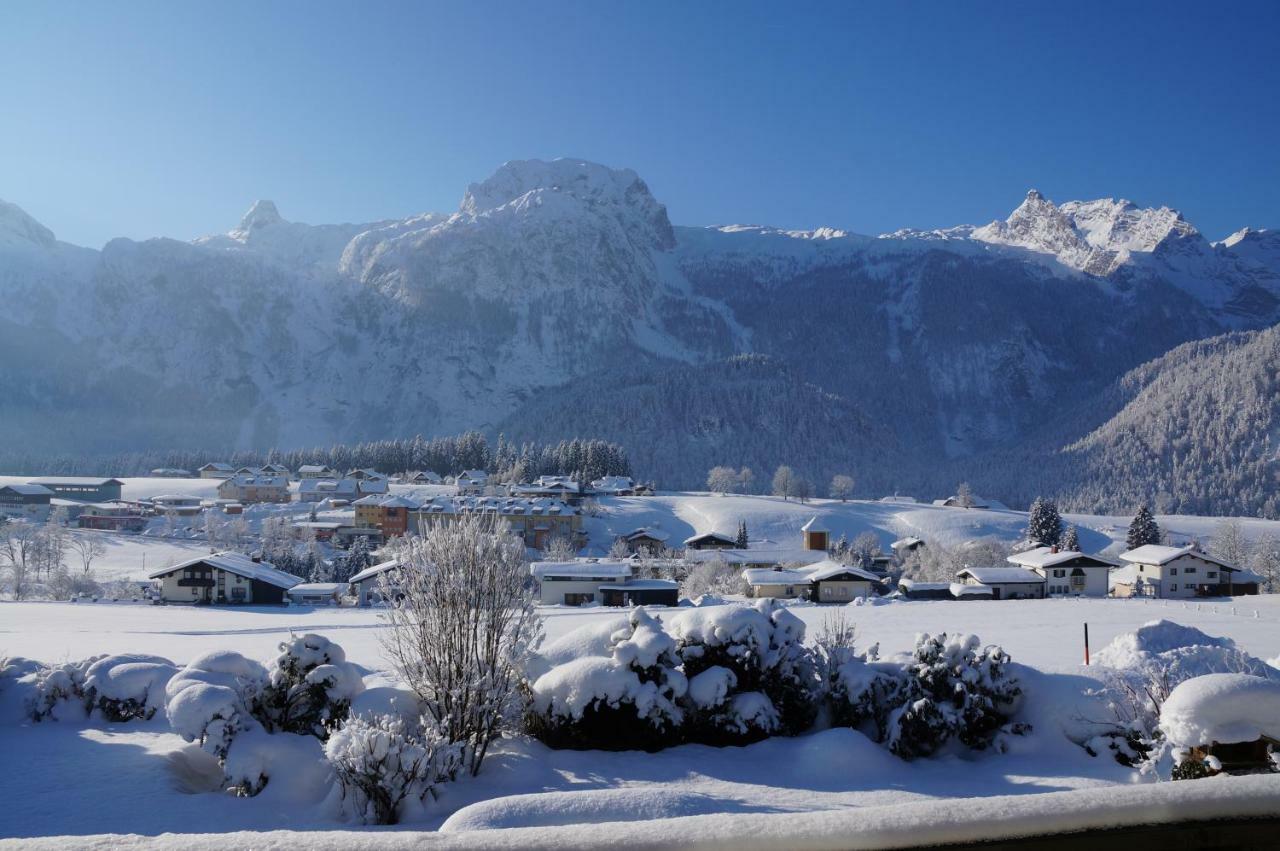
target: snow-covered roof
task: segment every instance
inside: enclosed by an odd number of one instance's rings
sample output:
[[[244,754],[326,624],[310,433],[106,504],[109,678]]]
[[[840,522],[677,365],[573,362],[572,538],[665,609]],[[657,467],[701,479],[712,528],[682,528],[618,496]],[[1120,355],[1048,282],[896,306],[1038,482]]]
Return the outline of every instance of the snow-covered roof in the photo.
[[[238,474],[233,477],[225,480],[219,485],[219,489],[226,487],[242,487],[246,486],[261,487],[287,488],[288,482],[287,477],[256,474]]]
[[[689,546],[697,542],[707,540],[713,540],[731,544],[736,544],[736,537],[713,531],[709,531],[691,536],[683,541],[685,546]]]
[[[225,552],[196,558],[151,572],[148,577],[152,579],[158,578],[166,574],[202,564],[206,564],[243,577],[260,581],[285,589],[291,588],[303,582],[302,578],[277,569],[269,563],[253,561],[249,556],[232,552]]]
[[[944,582],[924,582],[907,578],[901,578],[898,583],[899,588],[908,591],[935,591],[948,589],[952,583]]]
[[[315,465],[310,464],[306,465],[303,465],[298,468],[298,473],[319,473],[328,471],[332,471],[332,469],[326,465]]]
[[[630,490],[634,489],[634,483],[632,477],[622,476],[606,476],[590,482],[593,490],[605,492],[609,491]]]
[[[1016,553],[1006,558],[1009,563],[1026,567],[1037,568],[1046,568],[1082,557],[1099,561],[1114,566],[1114,562],[1102,557],[1094,555],[1087,555],[1079,551],[1067,550],[1054,551],[1053,547],[1039,547],[1034,549],[1020,553]]]
[[[658,529],[654,529],[645,527],[640,527],[620,537],[628,541],[641,537],[647,537],[660,542],[665,542],[669,537],[669,533]]]
[[[678,589],[678,583],[672,580],[652,579],[632,579],[625,582],[600,586],[604,589],[613,590],[673,590]]]
[[[385,508],[403,508],[411,510],[418,510],[422,504],[411,498],[399,495],[377,494],[371,494],[354,501],[352,504],[358,506],[377,506]]]
[[[788,549],[759,547],[761,548],[730,549],[687,550],[684,555],[684,561],[695,563],[722,560],[732,565],[812,565],[827,559],[828,555],[825,551],[796,548]]]
[[[40,496],[47,495],[52,496],[53,492],[42,485],[36,484],[12,484],[8,485],[0,486],[0,490],[7,489],[19,494],[31,496]]]
[[[1198,548],[1194,543],[1183,547],[1177,547],[1149,544],[1121,553],[1120,558],[1128,562],[1138,564],[1163,565],[1186,555],[1192,555],[1204,561],[1213,563],[1229,570],[1237,570],[1238,568]]]
[[[546,498],[485,497],[477,496],[446,496],[435,498],[422,503],[418,510],[424,514],[494,513],[501,515],[546,516],[568,516],[580,513],[578,509],[556,499]]]
[[[829,532],[828,527],[815,516],[800,528],[802,532],[813,532],[818,533]]]
[[[393,559],[381,562],[366,568],[353,575],[348,582],[354,583],[358,583],[379,575],[389,570],[398,566],[399,562]]]
[[[910,548],[924,543],[923,539],[913,536],[909,536],[894,541],[891,545],[891,549],[897,550],[904,548]]]
[[[538,562],[531,564],[530,573],[539,580],[549,576],[556,577],[630,577],[632,573],[632,562],[621,560],[605,560],[581,559],[572,561]]]
[[[886,496],[879,499],[879,502],[885,503],[917,504],[918,500],[914,497],[908,496]]]
[[[30,480],[27,484],[44,485],[99,487],[113,484],[124,485],[121,480],[114,478],[92,478],[70,477],[60,477],[54,476]]]
[[[976,584],[950,583],[949,588],[950,593],[955,597],[970,596],[994,596],[994,590],[985,584]]]
[[[1023,567],[972,567],[963,569],[957,572],[956,576],[968,576],[980,583],[988,585],[993,584],[1041,584],[1045,582],[1044,578],[1033,571]]]
[[[1280,680],[1236,673],[1214,673],[1191,678],[1180,683],[1163,703],[1161,710],[1160,728],[1174,746],[1189,747],[1218,743],[1229,744],[1255,741],[1264,736],[1280,740]]]
[[[809,572],[805,570],[791,570],[768,568],[750,568],[742,570],[742,575],[745,581],[753,587],[769,585],[799,585],[808,584],[810,580]]]
[[[871,582],[878,582],[882,578],[862,568],[838,562],[828,559],[807,568],[810,581],[823,581],[842,574],[851,574],[859,579]]]
[[[301,583],[288,589],[287,593],[292,596],[321,595],[332,595],[340,592],[346,587],[346,583]]]
[[[234,469],[230,464],[221,462],[210,462],[198,468],[199,471],[208,470],[231,471]]]
[[[299,492],[304,494],[315,493],[323,493],[335,495],[353,495],[359,491],[359,481],[351,479],[312,478],[301,480],[299,487]]]

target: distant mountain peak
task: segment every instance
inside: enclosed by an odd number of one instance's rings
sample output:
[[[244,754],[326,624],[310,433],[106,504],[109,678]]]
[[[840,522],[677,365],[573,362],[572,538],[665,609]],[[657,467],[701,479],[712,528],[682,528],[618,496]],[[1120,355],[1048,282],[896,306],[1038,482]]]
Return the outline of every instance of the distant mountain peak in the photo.
[[[18,246],[52,248],[56,243],[56,239],[52,231],[37,221],[16,204],[0,200],[0,246],[14,247]]]
[[[250,208],[241,219],[238,230],[244,232],[248,232],[260,228],[280,223],[284,221],[279,213],[275,203],[270,200],[257,200]]]

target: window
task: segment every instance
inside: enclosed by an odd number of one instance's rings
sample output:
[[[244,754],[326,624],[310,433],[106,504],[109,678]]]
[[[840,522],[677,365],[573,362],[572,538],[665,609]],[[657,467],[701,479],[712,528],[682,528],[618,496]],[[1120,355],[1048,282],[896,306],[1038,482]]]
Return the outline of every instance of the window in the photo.
[[[1218,575],[1216,571],[1210,571],[1206,574],[1209,579],[1216,579]]]
[[[1053,572],[1053,576],[1056,578],[1062,578],[1066,576],[1066,572],[1065,569],[1055,569]]]
[[[1171,585],[1170,590],[1174,592],[1178,591],[1178,585],[1175,583]]]
[[[1170,575],[1177,575],[1179,570],[1175,567],[1171,567],[1170,570]]]
[[[1184,574],[1191,574],[1196,573],[1197,568],[1193,567],[1188,567],[1184,569]]]

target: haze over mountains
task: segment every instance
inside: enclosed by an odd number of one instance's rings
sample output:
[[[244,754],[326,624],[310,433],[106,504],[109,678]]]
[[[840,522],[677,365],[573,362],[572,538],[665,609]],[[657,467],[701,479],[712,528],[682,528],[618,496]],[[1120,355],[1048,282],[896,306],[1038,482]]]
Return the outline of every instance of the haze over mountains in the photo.
[[[573,160],[511,162],[467,189],[457,212],[367,223],[312,226],[285,220],[272,202],[260,200],[230,232],[187,242],[114,240],[98,251],[67,245],[13,204],[0,203],[0,439],[9,458],[47,454],[91,455],[145,448],[291,446],[485,428],[513,439],[587,435],[625,442],[639,471],[670,487],[698,485],[711,464],[751,465],[760,475],[785,462],[823,483],[835,472],[853,472],[861,494],[950,492],[962,477],[981,492],[1017,503],[1043,491],[1088,508],[1126,510],[1139,498],[1159,499],[1169,511],[1277,513],[1277,331],[1253,332],[1280,322],[1280,232],[1245,230],[1212,244],[1175,211],[1108,199],[1055,204],[1032,190],[1005,222],[871,237],[836,230],[788,231],[756,226],[678,227],[636,173]]]

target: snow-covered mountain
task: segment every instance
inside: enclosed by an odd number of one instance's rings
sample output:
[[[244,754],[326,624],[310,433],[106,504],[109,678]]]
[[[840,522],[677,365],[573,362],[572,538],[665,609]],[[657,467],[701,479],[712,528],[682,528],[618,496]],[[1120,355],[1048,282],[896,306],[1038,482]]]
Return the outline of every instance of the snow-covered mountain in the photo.
[[[1033,191],[1003,223],[869,237],[834,229],[789,231],[757,226],[677,227],[635,172],[568,159],[511,162],[466,190],[457,211],[367,223],[313,226],[286,220],[272,201],[257,201],[236,228],[191,242],[113,240],[99,252],[66,245],[11,203],[0,206],[0,356],[9,367],[0,378],[0,440],[20,453],[94,453],[142,447],[291,445],[497,427],[535,433],[551,420],[582,433],[595,433],[588,405],[573,401],[580,386],[620,389],[648,370],[714,383],[722,372],[698,369],[742,352],[760,352],[802,381],[890,429],[905,461],[894,461],[905,480],[922,481],[923,471],[1025,440],[1065,406],[1084,405],[1116,376],[1187,341],[1280,320],[1280,251],[1274,232],[1247,230],[1212,245],[1175,211],[1109,200],[1055,204]],[[717,463],[737,463],[732,436],[713,446]],[[892,480],[888,466],[871,479]],[[554,399],[566,408],[548,418]]]

